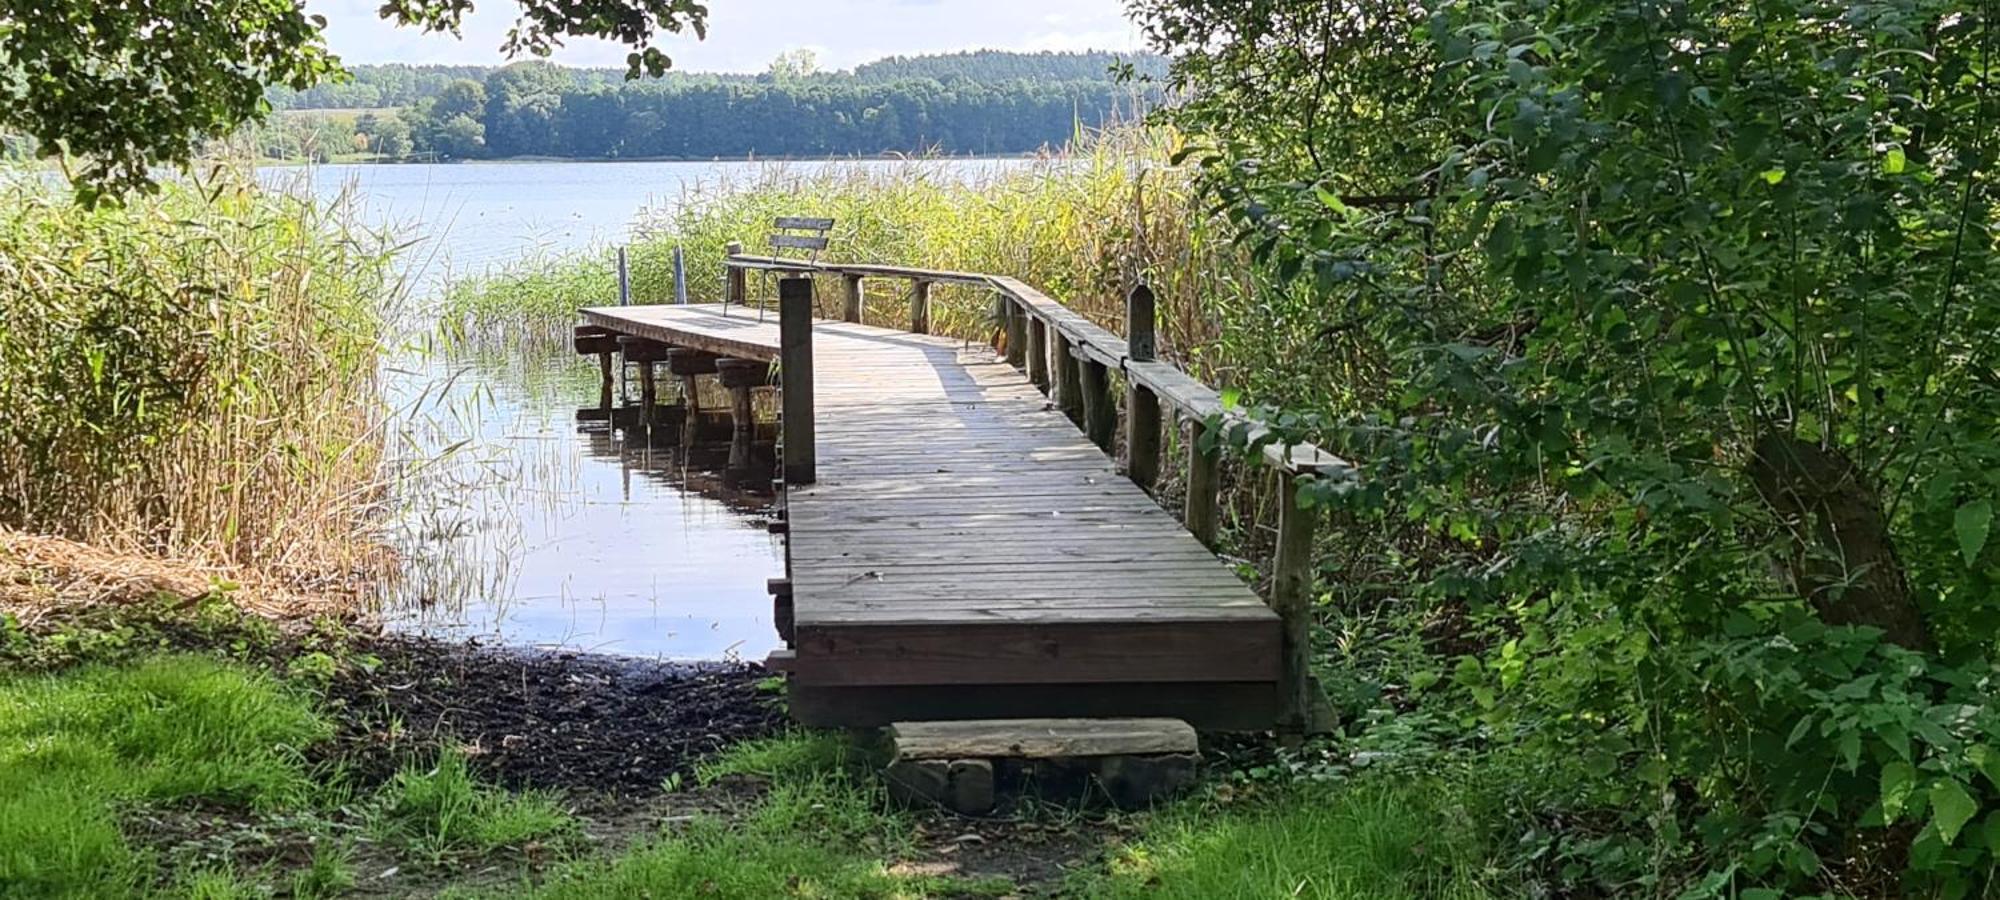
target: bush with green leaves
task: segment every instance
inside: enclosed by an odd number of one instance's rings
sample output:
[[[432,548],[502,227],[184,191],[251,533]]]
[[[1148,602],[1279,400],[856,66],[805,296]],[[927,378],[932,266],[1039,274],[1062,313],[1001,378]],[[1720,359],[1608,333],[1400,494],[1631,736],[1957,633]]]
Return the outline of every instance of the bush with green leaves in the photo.
[[[1463,653],[1455,678],[1482,736],[1591,760],[1644,852],[1603,853],[1582,878],[1619,891],[1872,890],[1884,883],[1954,897],[1989,889],[2000,840],[1993,636],[2000,621],[2000,549],[1988,541],[2000,474],[2000,309],[1993,166],[1997,139],[1992,8],[1948,0],[1585,2],[1567,4],[1144,0],[1135,5],[1191,99],[1166,115],[1200,142],[1191,158],[1262,267],[1258,299],[1223,308],[1225,355],[1294,363],[1243,370],[1245,397],[1359,464],[1352,477],[1315,483],[1306,500],[1331,509],[1343,540],[1327,563],[1343,603],[1414,596],[1459,624],[1440,652]]]

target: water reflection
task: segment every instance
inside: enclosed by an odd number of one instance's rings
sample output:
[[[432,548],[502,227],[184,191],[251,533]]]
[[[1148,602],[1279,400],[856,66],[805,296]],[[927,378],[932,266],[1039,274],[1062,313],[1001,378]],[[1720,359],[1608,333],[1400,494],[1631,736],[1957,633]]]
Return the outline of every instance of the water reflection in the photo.
[[[556,348],[433,359],[416,354],[387,369],[388,392],[398,411],[398,508],[390,523],[391,541],[404,555],[404,576],[385,592],[383,614],[392,627],[446,638],[484,637],[518,645],[540,645],[680,659],[761,658],[777,645],[764,581],[782,572],[782,545],[767,530],[769,476],[725,477],[726,446],[652,447],[600,423],[578,423],[576,409],[597,398],[597,367]]]

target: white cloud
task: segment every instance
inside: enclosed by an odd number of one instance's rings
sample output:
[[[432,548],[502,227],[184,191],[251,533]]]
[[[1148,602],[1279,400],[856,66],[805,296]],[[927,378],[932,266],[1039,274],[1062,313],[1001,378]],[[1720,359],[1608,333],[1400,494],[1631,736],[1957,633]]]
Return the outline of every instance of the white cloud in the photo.
[[[813,47],[824,69],[846,68],[884,56],[989,48],[1021,50],[1138,49],[1143,45],[1138,29],[1125,18],[1122,0],[1014,0],[1000,4],[989,0],[711,0],[708,39],[699,42],[690,35],[666,37],[660,45],[680,69],[699,71],[762,71],[780,52],[797,47]],[[499,49],[519,7],[507,0],[483,0],[464,24],[462,41],[449,35],[426,35],[379,20],[379,0],[307,0],[308,11],[328,17],[328,44],[348,63],[408,62],[415,63],[496,64],[505,61]],[[554,60],[571,65],[622,66],[627,49],[612,42],[577,40],[555,53]]]

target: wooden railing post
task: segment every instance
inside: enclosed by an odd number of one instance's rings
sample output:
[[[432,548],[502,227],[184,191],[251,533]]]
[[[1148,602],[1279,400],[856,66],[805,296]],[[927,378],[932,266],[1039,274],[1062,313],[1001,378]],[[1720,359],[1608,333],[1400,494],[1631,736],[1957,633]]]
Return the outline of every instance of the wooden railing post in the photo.
[[[725,264],[725,290],[724,299],[725,305],[731,304],[742,305],[746,303],[747,293],[747,277],[743,269]],[[726,256],[735,256],[741,254],[743,247],[741,243],[732,241],[725,245]]]
[[[782,402],[781,406],[784,480],[791,485],[812,484],[816,479],[816,452],[814,423],[812,321],[813,311],[813,281],[808,277],[786,277],[779,282],[780,357]]]
[[[1005,357],[1008,363],[1018,370],[1024,368],[1026,361],[1026,325],[1027,313],[1009,297],[1002,295],[1001,299],[1004,315],[1006,342],[1006,350]]]
[[[1056,370],[1056,405],[1074,423],[1081,427],[1085,421],[1079,361],[1075,354],[1075,348],[1067,336],[1058,331],[1055,336],[1054,359]]]
[[[1090,440],[1107,453],[1113,450],[1117,416],[1109,381],[1108,366],[1091,358],[1079,359],[1084,429]],[[1074,347],[1072,353],[1082,353],[1082,347]]]
[[[1310,623],[1314,584],[1313,549],[1317,511],[1300,506],[1300,492],[1308,479],[1292,471],[1280,469],[1278,534],[1270,602],[1281,621],[1280,736],[1295,740],[1310,728]]]
[[[1030,317],[1028,323],[1028,373],[1031,383],[1046,394],[1050,392],[1051,384],[1050,380],[1047,333],[1047,324],[1039,317]]]
[[[1201,447],[1210,428],[1205,419],[1190,417],[1187,449],[1187,467],[1184,521],[1188,530],[1207,547],[1214,550],[1218,528],[1218,504],[1220,451],[1215,447],[1204,453]]]
[[[865,290],[862,276],[850,274],[844,276],[845,296],[843,311],[843,320],[847,322],[860,323],[863,318],[865,299]]]
[[[1161,438],[1161,405],[1159,397],[1136,377],[1128,377],[1126,416],[1127,476],[1143,490],[1151,491],[1158,479]],[[1155,298],[1150,288],[1142,284],[1134,288],[1127,297],[1126,322],[1127,357],[1134,362],[1152,362],[1155,355]]]
[[[917,278],[912,283],[910,305],[910,332],[918,334],[928,334],[930,326],[930,294],[931,282]]]

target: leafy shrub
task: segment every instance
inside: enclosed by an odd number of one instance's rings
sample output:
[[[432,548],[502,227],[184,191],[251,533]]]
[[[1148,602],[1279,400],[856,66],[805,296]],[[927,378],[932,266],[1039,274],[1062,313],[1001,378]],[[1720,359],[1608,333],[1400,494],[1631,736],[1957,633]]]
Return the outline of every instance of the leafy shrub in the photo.
[[[1947,0],[1880,0],[1833,6],[1805,2],[1326,4],[1151,0],[1137,4],[1191,98],[1165,116],[1190,134],[1203,181],[1252,252],[1262,288],[1245,304],[1221,297],[1225,357],[1296,362],[1244,368],[1243,393],[1286,427],[1358,461],[1358,471],[1308,490],[1336,523],[1326,565],[1335,603],[1348,611],[1407,604],[1457,703],[1467,741],[1534,749],[1551,775],[1587,775],[1563,874],[1594,889],[1659,895],[1813,890],[1963,896],[1991,890],[1997,848],[1984,829],[2000,798],[1984,769],[1996,746],[1993,665],[2000,557],[1988,540],[2000,474],[2000,392],[1992,389],[2000,255],[1990,180],[1995,143],[1990,14]]]

